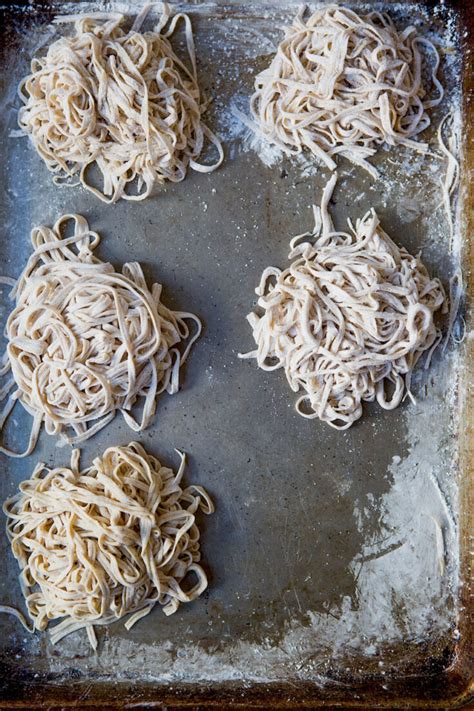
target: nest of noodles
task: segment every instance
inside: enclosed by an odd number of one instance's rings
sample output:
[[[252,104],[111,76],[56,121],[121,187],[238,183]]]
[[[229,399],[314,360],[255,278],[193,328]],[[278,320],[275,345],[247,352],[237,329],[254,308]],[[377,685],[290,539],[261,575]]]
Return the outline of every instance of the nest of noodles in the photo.
[[[362,16],[347,8],[331,5],[314,12],[307,20],[303,19],[304,7],[288,29],[269,67],[256,76],[254,93],[251,99],[251,111],[257,131],[267,140],[283,149],[287,153],[300,153],[304,148],[310,151],[332,170],[336,168],[335,158],[340,155],[363,167],[376,178],[379,172],[366,159],[374,155],[380,144],[405,145],[420,151],[428,151],[427,145],[414,139],[431,124],[427,110],[441,102],[445,91],[437,78],[439,53],[430,41],[418,35],[415,27],[411,26],[399,32],[388,14],[375,12]],[[434,56],[430,78],[437,94],[429,98],[423,85],[423,47]]]
[[[446,307],[444,290],[438,278],[431,279],[419,256],[413,257],[402,247],[398,247],[383,230],[373,208],[353,226],[349,220],[350,232],[336,232],[327,208],[338,177],[334,174],[323,192],[321,208],[315,208],[315,226],[313,232],[297,236],[291,241],[290,266],[284,270],[272,267],[264,269],[258,289],[258,310],[248,315],[257,349],[240,357],[256,359],[260,368],[270,371],[283,368],[290,386],[294,392],[304,391],[295,404],[299,413],[308,418],[319,418],[337,429],[348,429],[362,414],[362,402],[376,400],[385,410],[397,407],[410,386],[411,374],[421,354],[439,344],[441,335],[434,322],[434,312]],[[387,385],[391,385],[392,395],[387,396]]]
[[[74,34],[52,43],[44,57],[32,59],[31,74],[22,80],[18,91],[24,105],[19,112],[19,125],[28,135],[57,182],[77,177],[80,183],[103,201],[113,203],[120,199],[141,200],[149,195],[154,184],[166,181],[179,182],[185,178],[188,167],[201,172],[213,171],[223,160],[223,151],[219,140],[201,120],[206,107],[199,90],[191,24],[188,15],[179,14],[170,19],[168,6],[164,3],[164,13],[152,32],[139,32],[150,5],[140,14],[129,32],[122,30],[123,15],[117,14],[98,14],[58,18],[56,22],[74,22]],[[184,23],[191,69],[175,55],[169,39],[181,19]],[[207,140],[216,146],[220,157],[213,166],[197,162]],[[89,178],[93,165],[101,178],[102,189],[94,187]],[[135,192],[127,192],[127,185],[136,185]]]
[[[146,452],[140,444],[110,447],[85,470],[79,470],[79,450],[73,451],[70,468],[62,467],[50,469],[39,463],[29,479],[21,483],[19,492],[5,503],[3,508],[7,518],[7,534],[21,570],[20,580],[30,618],[36,630],[44,630],[51,620],[65,618],[51,630],[52,643],[79,629],[86,628],[92,647],[98,646],[93,625],[106,625],[131,614],[125,625],[128,629],[158,603],[167,615],[174,613],[180,604],[195,600],[207,587],[207,577],[200,564],[200,534],[194,518],[199,508],[209,515],[215,509],[207,493],[199,486],[181,487],[185,458],[181,455],[181,464],[176,474]],[[194,584],[184,589],[183,582],[191,573],[195,580]]]

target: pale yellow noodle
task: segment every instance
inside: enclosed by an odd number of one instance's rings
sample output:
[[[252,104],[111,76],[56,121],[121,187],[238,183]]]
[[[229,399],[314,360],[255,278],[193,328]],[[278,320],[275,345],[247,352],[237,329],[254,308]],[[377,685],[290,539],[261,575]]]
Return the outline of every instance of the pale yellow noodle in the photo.
[[[130,615],[125,625],[128,629],[158,604],[167,615],[173,614],[180,604],[194,600],[208,587],[207,577],[200,564],[200,533],[195,521],[198,508],[208,515],[214,511],[213,503],[201,486],[182,486],[185,456],[178,452],[182,461],[176,474],[146,452],[140,444],[133,442],[127,446],[110,447],[85,470],[79,470],[79,450],[73,450],[70,467],[47,468],[43,463],[37,465],[30,479],[21,483],[17,494],[5,502],[3,509],[7,517],[7,533],[13,553],[20,566],[20,580],[29,616],[33,623],[33,630],[45,630],[51,621],[63,618],[50,632],[53,645],[71,632],[85,628],[92,646],[98,646],[93,626],[106,625]],[[23,616],[13,608],[2,606],[0,611],[14,614],[28,628]],[[183,584],[190,573],[195,580]]]
[[[445,93],[437,77],[439,53],[428,39],[419,36],[413,25],[399,32],[388,14],[375,12],[362,16],[350,9],[335,4],[318,9],[305,21],[301,11],[287,29],[270,66],[257,75],[251,105],[254,129],[265,139],[291,154],[308,150],[330,169],[335,171],[337,155],[343,155],[377,177],[378,171],[367,159],[374,155],[380,144],[404,145],[427,152],[427,145],[415,139],[431,122],[426,110],[438,104]],[[422,46],[432,54],[432,80],[436,93],[434,97],[427,96],[422,80]]]
[[[121,14],[98,13],[90,15],[76,15],[57,18],[56,23],[74,23],[74,33],[52,43],[44,57],[32,59],[31,72],[20,84],[19,94],[24,104],[19,113],[19,125],[30,137],[36,149],[57,181],[73,178],[105,202],[112,203],[120,199],[141,200],[149,195],[155,183],[178,182],[185,178],[188,167],[200,172],[210,172],[222,164],[223,152],[220,141],[201,120],[206,106],[198,86],[193,36],[189,17],[181,12],[171,18],[168,4],[154,3],[162,6],[163,15],[153,31],[141,33],[140,28],[151,6],[145,6],[128,33],[121,28],[124,19]],[[180,21],[184,23],[185,33],[191,69],[178,59],[169,41]],[[207,140],[217,148],[218,158],[214,164],[204,165],[198,161]],[[93,187],[89,179],[89,170],[94,166],[99,171],[102,188]],[[127,186],[136,183],[136,191],[127,192]]]
[[[248,315],[257,349],[239,357],[256,359],[259,367],[267,371],[283,368],[292,391],[304,393],[297,398],[296,409],[307,418],[319,418],[338,429],[347,429],[361,416],[363,401],[376,401],[385,409],[396,408],[409,388],[411,373],[422,353],[439,343],[440,336],[433,319],[435,311],[446,306],[443,287],[437,278],[431,279],[419,257],[413,257],[402,247],[398,247],[383,230],[374,209],[370,210],[354,225],[349,221],[350,232],[335,231],[327,208],[338,178],[335,173],[324,190],[321,208],[315,208],[315,227],[312,233],[300,235],[291,241],[290,266],[283,271],[273,267],[265,268],[258,289],[258,310]],[[390,382],[393,392],[389,395],[385,389]]]
[[[176,393],[179,386],[179,371],[201,330],[201,322],[194,314],[167,309],[161,299],[161,285],[155,283],[149,290],[139,263],[125,263],[121,273],[93,255],[100,239],[91,229],[83,216],[73,214],[61,216],[52,229],[41,225],[32,231],[33,253],[10,295],[16,302],[6,324],[7,347],[1,373],[11,375],[0,394],[0,400],[9,397],[0,419],[0,432],[17,401],[35,418],[29,444],[25,452],[17,454],[2,446],[0,450],[12,456],[25,456],[33,451],[42,423],[49,434],[60,435],[72,444],[79,444],[103,428],[119,411],[133,431],[141,431],[147,427],[154,415],[157,397],[161,392]],[[143,405],[140,421],[136,420],[131,411],[140,401]],[[64,237],[63,231],[72,220],[74,234]],[[188,343],[182,353],[177,347],[185,339]],[[192,336],[188,324],[189,319],[195,326]]]
[[[449,226],[451,244],[454,237],[454,224],[453,211],[451,203],[451,198],[459,183],[460,169],[460,165],[456,156],[458,153],[458,138],[456,129],[454,125],[454,116],[450,111],[442,120],[439,125],[437,133],[439,149],[446,160],[446,172],[444,177],[441,181],[441,187],[443,196],[442,203]],[[446,126],[448,133],[446,143],[443,137],[443,130]]]

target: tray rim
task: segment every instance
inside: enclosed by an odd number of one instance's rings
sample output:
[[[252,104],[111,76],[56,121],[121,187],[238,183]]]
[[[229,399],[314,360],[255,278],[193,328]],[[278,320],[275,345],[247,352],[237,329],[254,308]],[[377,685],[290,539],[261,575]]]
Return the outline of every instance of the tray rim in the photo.
[[[361,709],[367,708],[440,709],[474,708],[474,660],[474,598],[472,591],[474,564],[469,548],[474,522],[474,338],[467,337],[463,345],[463,359],[466,365],[459,382],[460,398],[460,421],[466,423],[459,433],[460,508],[459,533],[460,547],[459,640],[450,659],[436,675],[419,674],[398,678],[360,680],[344,690],[322,689],[315,683],[303,681],[298,684],[276,682],[247,685],[231,682],[218,684],[142,685],[137,699],[137,689],[132,682],[100,682],[93,688],[94,696],[81,699],[93,679],[68,685],[67,689],[44,681],[28,681],[28,698],[22,698],[24,687],[20,684],[11,686],[8,700],[0,699],[0,709],[47,709],[51,711],[70,708],[116,709],[165,708],[169,711],[188,708],[246,708],[251,704],[258,708],[328,708]],[[469,50],[474,47],[474,4],[466,0],[446,0],[446,4],[456,10],[462,30],[461,39],[464,133],[461,171],[460,198],[463,212],[461,228],[464,236],[461,260],[464,266],[466,333],[472,332],[474,325],[474,238],[468,236],[474,234],[474,186],[469,176],[474,170],[474,75]],[[3,0],[0,4],[0,11],[13,6],[40,10],[51,6],[49,0],[35,0],[33,8],[27,0]],[[436,0],[422,0],[429,7],[437,6]],[[411,4],[413,0],[400,0],[405,4]]]

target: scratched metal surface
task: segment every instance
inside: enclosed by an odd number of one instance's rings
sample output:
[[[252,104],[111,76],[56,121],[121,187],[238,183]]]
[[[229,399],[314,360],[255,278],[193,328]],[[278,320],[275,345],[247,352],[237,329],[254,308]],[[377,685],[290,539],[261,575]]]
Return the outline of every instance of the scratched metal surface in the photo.
[[[450,463],[456,460],[455,435],[456,401],[449,396],[454,369],[452,357],[436,355],[432,375],[419,371],[414,386],[420,405],[405,404],[393,413],[368,405],[362,419],[346,433],[338,433],[321,422],[304,420],[294,412],[292,396],[281,374],[259,372],[252,362],[239,362],[236,354],[253,346],[245,316],[254,304],[254,289],[264,266],[286,264],[289,237],[311,227],[311,206],[328,177],[326,170],[308,176],[302,167],[286,160],[268,168],[253,150],[243,150],[245,136],[230,112],[232,102],[244,107],[255,70],[266,64],[280,28],[294,11],[295,3],[213,4],[196,3],[189,7],[195,29],[201,84],[214,98],[210,121],[223,135],[227,158],[221,169],[210,175],[190,174],[184,182],[158,191],[146,203],[105,206],[81,189],[55,189],[43,164],[25,139],[15,138],[17,81],[27,72],[30,53],[51,31],[47,26],[57,8],[5,8],[0,134],[2,151],[0,203],[2,273],[17,276],[30,252],[29,232],[33,225],[50,224],[63,212],[80,212],[103,237],[98,254],[118,266],[129,258],[143,263],[147,278],[164,283],[164,301],[173,307],[192,310],[202,318],[205,329],[188,362],[179,395],[161,397],[153,425],[137,439],[168,464],[176,464],[175,447],[188,452],[187,481],[203,484],[216,500],[216,514],[201,522],[203,559],[211,581],[207,594],[168,619],[157,609],[128,633],[118,624],[99,633],[99,653],[93,655],[80,632],[53,649],[46,633],[30,638],[11,618],[2,616],[1,654],[6,671],[5,700],[25,685],[51,680],[65,694],[69,684],[82,684],[91,699],[101,685],[133,679],[138,689],[188,683],[317,681],[321,687],[366,674],[400,675],[420,664],[442,665],[452,652],[454,643],[457,543],[455,532],[442,531],[451,549],[442,553],[446,562],[425,575],[426,533],[415,512],[407,525],[387,513],[387,499],[401,487],[398,509],[410,511],[414,495],[409,480],[396,480],[412,467],[418,497],[416,473],[428,460],[438,475],[450,515],[456,521],[457,507]],[[374,206],[391,236],[414,252],[422,248],[426,265],[447,284],[456,265],[448,247],[447,225],[438,210],[437,170],[402,153],[382,151],[377,160],[384,178],[376,183],[344,162],[332,210],[337,224]],[[1,499],[11,495],[39,459],[55,466],[68,461],[68,452],[44,433],[34,454],[24,460],[1,459]],[[401,550],[393,560],[393,593],[386,610],[362,612],[381,600],[363,600],[368,591],[359,582],[364,563]],[[22,605],[16,565],[1,534],[0,602]],[[82,448],[83,463],[110,444],[131,442],[133,435],[119,419]],[[5,438],[18,447],[27,440],[28,418],[16,410]],[[426,20],[430,16],[412,8],[401,13]],[[429,424],[421,444],[416,422]],[[435,26],[444,27],[446,16],[430,17]],[[401,554],[412,546],[408,566]],[[437,546],[430,528],[428,549]],[[2,317],[10,307],[3,294]],[[375,567],[373,586],[377,589],[379,572]],[[435,596],[426,596],[427,586],[434,586]]]

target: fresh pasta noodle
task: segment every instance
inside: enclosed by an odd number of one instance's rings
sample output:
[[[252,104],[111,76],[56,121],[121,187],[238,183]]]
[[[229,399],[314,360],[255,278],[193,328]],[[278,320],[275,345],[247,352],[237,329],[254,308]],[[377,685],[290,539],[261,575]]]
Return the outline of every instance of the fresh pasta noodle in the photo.
[[[163,13],[153,32],[141,32],[140,28],[151,6],[146,6],[136,19],[129,33],[122,29],[123,16],[119,13],[65,16],[57,18],[56,23],[74,23],[74,35],[60,38],[49,47],[45,57],[32,59],[31,72],[20,84],[19,93],[24,105],[19,111],[19,126],[30,136],[36,149],[58,182],[75,178],[104,202],[113,203],[120,199],[143,200],[149,195],[155,183],[183,181],[188,167],[201,172],[210,172],[221,164],[224,155],[220,141],[201,120],[206,106],[198,86],[193,36],[190,18],[182,12],[170,17],[169,6],[163,2]],[[191,62],[190,70],[176,55],[169,40],[181,19],[184,23],[188,54]],[[198,162],[207,140],[217,148],[219,159],[211,166]],[[100,172],[102,189],[95,188],[89,180],[89,172],[93,165]],[[135,181],[137,192],[127,192],[127,187]]]
[[[101,238],[91,230],[84,217],[73,214],[61,216],[52,229],[42,226],[32,230],[33,253],[11,293],[15,305],[7,321],[6,334],[8,341],[1,374],[12,374],[0,395],[8,400],[0,419],[0,432],[17,401],[35,418],[29,444],[25,452],[18,454],[4,447],[0,451],[13,456],[26,456],[33,451],[42,423],[48,434],[60,435],[71,444],[79,444],[100,430],[120,411],[129,426],[137,432],[146,428],[154,415],[157,397],[161,392],[176,393],[179,387],[179,371],[201,330],[201,321],[192,313],[170,310],[161,301],[161,285],[155,283],[149,290],[139,263],[125,263],[121,273],[93,255]],[[144,403],[140,421],[135,419],[130,410],[139,402]],[[72,220],[73,234],[67,237],[62,233]],[[185,339],[187,344],[182,354],[177,346]],[[194,334],[190,335],[189,319],[195,324]]]
[[[377,177],[378,171],[367,159],[374,155],[380,144],[403,145],[422,151],[428,151],[427,145],[415,139],[431,124],[427,109],[439,104],[445,94],[437,76],[439,53],[428,39],[419,36],[412,25],[399,33],[388,14],[375,12],[362,16],[344,6],[328,5],[314,12],[307,20],[303,19],[304,7],[288,29],[269,67],[256,76],[254,93],[251,98],[251,111],[255,129],[264,138],[290,154],[296,154],[308,149],[330,169],[335,171],[337,155],[342,155]],[[436,92],[434,97],[427,96],[422,79],[422,47],[433,54],[432,79]]]
[[[259,313],[253,312],[247,316],[257,348],[240,358],[255,358],[259,367],[269,371],[283,368],[293,392],[303,392],[296,401],[297,411],[306,418],[319,418],[337,429],[348,429],[362,414],[362,402],[376,400],[385,409],[396,408],[409,388],[411,373],[422,353],[438,344],[441,336],[434,323],[434,313],[440,309],[446,310],[444,289],[437,278],[431,279],[419,257],[413,257],[402,247],[398,247],[382,229],[375,211],[371,209],[353,225],[349,220],[349,232],[336,232],[327,208],[338,178],[334,173],[323,193],[321,208],[315,207],[315,226],[313,232],[297,236],[291,241],[290,266],[283,271],[273,267],[265,268],[257,289]],[[387,394],[387,383],[392,385],[392,395]]]
[[[53,645],[75,630],[86,629],[92,646],[97,647],[94,625],[106,625],[129,616],[125,624],[127,630],[159,604],[167,615],[174,614],[181,603],[194,601],[208,586],[207,576],[200,564],[200,534],[195,517],[200,508],[207,515],[214,511],[213,502],[201,486],[181,486],[186,457],[179,452],[181,462],[177,473],[164,466],[137,442],[127,445],[110,447],[85,470],[79,470],[79,450],[73,450],[70,467],[47,468],[43,463],[37,465],[30,479],[22,482],[18,493],[4,503],[3,509],[7,517],[7,533],[13,553],[20,566],[20,580],[33,630],[45,630],[51,621],[63,618],[50,632]],[[2,606],[0,611],[14,613],[26,627],[23,615],[13,608]],[[184,586],[185,579],[192,573],[194,584]]]
[[[460,176],[460,165],[457,155],[459,151],[457,128],[455,121],[455,115],[450,110],[440,122],[437,133],[439,150],[446,161],[446,171],[444,177],[441,181],[442,203],[449,227],[450,241],[452,247],[455,234],[455,206],[456,202],[453,196],[459,184]],[[443,347],[443,352],[445,351],[451,338],[457,343],[462,342],[465,335],[465,324],[464,319],[461,315],[461,335],[459,341],[453,337],[453,331],[461,304],[464,291],[462,271],[459,267],[450,279],[449,286],[449,315]],[[446,132],[446,140],[442,135]]]
[[[442,204],[446,214],[450,232],[450,240],[452,241],[454,237],[454,221],[451,201],[453,194],[459,183],[460,166],[457,158],[458,148],[457,134],[453,125],[454,121],[454,116],[450,111],[442,120],[439,125],[437,134],[438,138],[438,144],[442,155],[446,160],[446,172],[444,178],[441,182],[441,186],[443,198]],[[448,133],[446,144],[443,136],[443,130],[446,126],[451,129]]]

